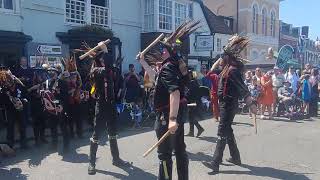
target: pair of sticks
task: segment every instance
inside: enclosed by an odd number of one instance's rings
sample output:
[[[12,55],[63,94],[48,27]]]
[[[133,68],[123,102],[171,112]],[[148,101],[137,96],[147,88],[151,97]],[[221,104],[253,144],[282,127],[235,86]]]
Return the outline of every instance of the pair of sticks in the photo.
[[[158,141],[157,143],[156,143],[149,149],[143,154],[143,157],[146,157],[147,156],[155,149],[165,140],[169,137],[170,133],[169,129]],[[253,123],[255,130],[255,134],[257,134],[257,125],[256,116],[254,113],[253,118]]]

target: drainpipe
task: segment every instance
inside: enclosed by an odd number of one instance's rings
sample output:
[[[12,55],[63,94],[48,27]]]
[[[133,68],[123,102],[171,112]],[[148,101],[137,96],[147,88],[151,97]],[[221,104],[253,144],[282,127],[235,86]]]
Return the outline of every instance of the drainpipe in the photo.
[[[239,33],[238,30],[239,32],[239,0],[237,0],[237,6],[236,4],[237,8],[237,22],[236,25],[237,23],[236,32]]]
[[[213,31],[211,34],[213,37],[213,48],[210,52],[211,61],[209,62],[212,62],[212,64],[210,64],[208,63],[210,69],[210,65],[211,67],[213,63],[212,60],[213,58],[213,53],[215,49],[215,34]]]

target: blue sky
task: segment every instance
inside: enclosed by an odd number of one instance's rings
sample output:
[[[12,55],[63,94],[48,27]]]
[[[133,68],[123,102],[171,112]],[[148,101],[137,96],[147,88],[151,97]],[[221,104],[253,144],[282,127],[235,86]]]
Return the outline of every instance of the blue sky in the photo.
[[[293,26],[309,26],[309,37],[315,41],[318,36],[320,39],[320,22],[319,18],[320,6],[320,0],[286,0],[280,3],[280,20],[282,20],[287,23],[293,24]]]

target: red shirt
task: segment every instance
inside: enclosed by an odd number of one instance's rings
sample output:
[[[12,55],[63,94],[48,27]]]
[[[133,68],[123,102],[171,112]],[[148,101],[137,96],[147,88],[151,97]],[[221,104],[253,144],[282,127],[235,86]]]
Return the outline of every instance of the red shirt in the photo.
[[[219,76],[213,72],[208,72],[206,76],[210,79],[212,84],[211,87],[211,95],[216,95],[218,91],[218,84]]]

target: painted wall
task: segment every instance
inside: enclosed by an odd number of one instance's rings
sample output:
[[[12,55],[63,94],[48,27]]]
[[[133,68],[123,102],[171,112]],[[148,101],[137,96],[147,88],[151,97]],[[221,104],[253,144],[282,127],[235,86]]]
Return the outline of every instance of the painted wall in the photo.
[[[18,0],[14,0],[13,3],[13,10],[1,9],[0,10],[0,30],[6,31],[10,31],[21,32],[22,30],[22,17],[20,14],[20,8],[21,10],[20,4]]]
[[[31,0],[27,1],[23,1],[22,8],[23,6],[22,15],[24,17],[23,24],[23,33],[33,36],[33,42],[40,43],[47,43],[62,44],[56,36],[56,32],[63,32],[67,31],[70,27],[65,25],[64,20],[64,9],[65,7],[64,0],[49,1],[39,0]]]
[[[203,35],[210,35],[210,30],[204,15],[202,9],[198,3],[193,3],[194,15],[194,20],[201,20],[201,23],[202,27],[198,29],[195,33],[190,36],[190,52],[189,56],[199,56],[210,57],[210,51],[206,51],[200,52],[195,50],[195,46],[194,46],[196,38],[196,34]]]
[[[223,47],[227,45],[228,41],[232,36],[233,35],[224,34],[216,33],[214,37],[215,46],[213,54],[213,57],[215,57],[220,54],[223,53]],[[217,40],[218,38],[221,39],[221,45],[222,51],[218,51],[217,46]]]
[[[116,37],[120,38],[122,45],[122,54],[124,58],[123,63],[123,72],[127,72],[129,64],[135,64],[137,71],[140,71],[140,67],[139,63],[135,58],[140,49],[142,26],[142,22],[141,1],[139,0],[111,0],[112,14],[112,29]]]

